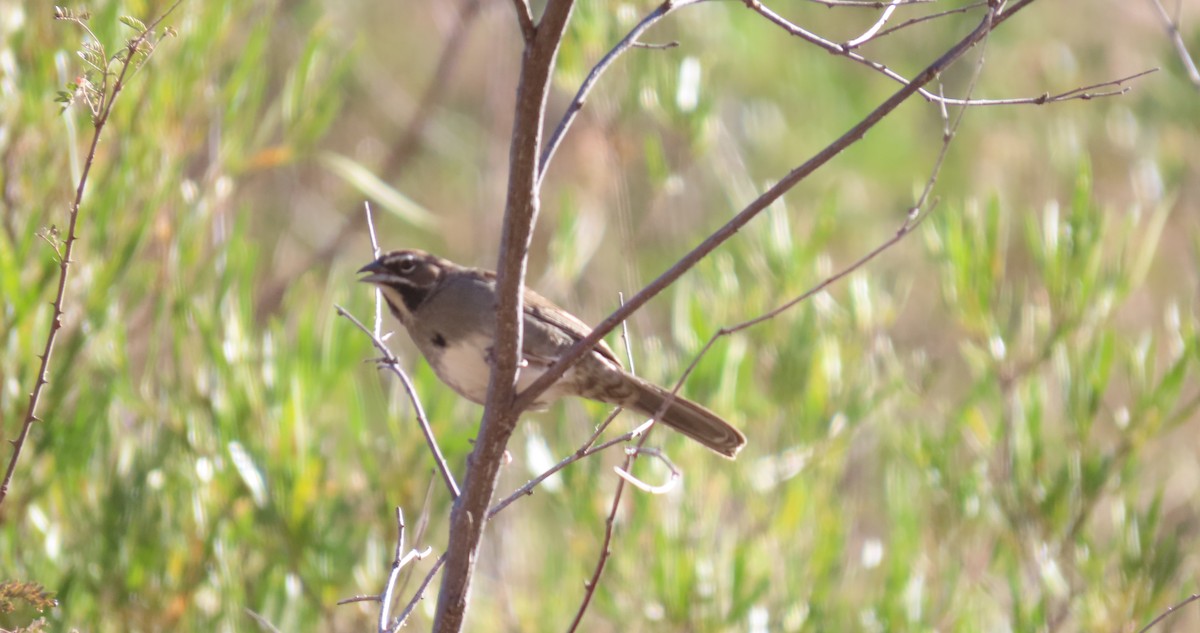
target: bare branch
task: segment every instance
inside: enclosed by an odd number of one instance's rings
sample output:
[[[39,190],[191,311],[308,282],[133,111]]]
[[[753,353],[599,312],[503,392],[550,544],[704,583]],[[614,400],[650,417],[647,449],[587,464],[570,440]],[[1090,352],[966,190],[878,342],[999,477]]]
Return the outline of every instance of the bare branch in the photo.
[[[589,438],[580,448],[518,489],[489,510],[487,516],[489,520],[519,498],[530,495],[535,487],[548,478],[567,466],[584,458],[602,451],[614,445],[625,442],[636,437],[637,431],[632,431],[598,446],[594,446],[598,438],[622,410],[618,408],[613,410],[597,428]]]
[[[402,569],[411,561],[422,559],[431,553],[431,547],[421,551],[414,549],[407,553],[403,553],[405,536],[405,523],[402,509],[397,505],[396,512],[398,537],[391,571],[383,593],[381,597],[381,607],[378,622],[378,631],[382,633],[388,630],[389,611],[396,582]]]
[[[377,631],[383,633],[393,630],[402,624],[408,613],[408,608],[389,628],[389,618],[390,608],[393,601],[396,584],[402,570],[412,561],[425,558],[432,552],[432,548],[427,547],[423,550],[413,549],[404,553],[405,533],[406,527],[402,509],[398,506],[396,510],[397,540],[390,572],[383,593],[376,595],[360,595],[341,600],[336,604],[341,605],[367,601],[380,602]],[[425,585],[423,584],[413,600],[418,600],[423,593]],[[427,578],[432,576],[440,566],[440,559]]]
[[[847,46],[855,48],[860,46],[868,41],[873,41],[877,40],[914,25],[952,15],[982,9],[987,6],[987,0],[980,0],[977,2],[947,10],[913,18],[900,23],[894,26],[876,33],[873,37],[868,40],[856,43],[848,43]]]
[[[538,156],[543,130],[545,109],[557,53],[574,5],[573,0],[549,0],[531,41],[526,45],[517,92],[509,160],[510,172],[496,282],[496,337],[492,352],[493,364],[484,413],[474,449],[468,461],[464,493],[457,500],[451,512],[450,537],[434,630],[449,633],[462,630],[472,577],[488,509],[498,481],[498,471],[521,409],[514,407],[514,392],[522,342],[523,291],[527,253],[540,205],[538,182]]]
[[[583,599],[571,624],[568,629],[568,633],[573,633],[577,630],[588,607],[593,597],[601,575],[612,552],[611,547],[613,539],[616,516],[627,481],[623,476],[618,481],[611,506],[605,522],[605,533],[601,548],[601,552],[591,577],[585,584],[585,593]],[[625,460],[621,470],[627,473],[631,470],[633,462],[642,451],[649,437],[647,433],[641,435],[638,445],[634,448],[627,451]],[[638,431],[649,426],[644,424]]]

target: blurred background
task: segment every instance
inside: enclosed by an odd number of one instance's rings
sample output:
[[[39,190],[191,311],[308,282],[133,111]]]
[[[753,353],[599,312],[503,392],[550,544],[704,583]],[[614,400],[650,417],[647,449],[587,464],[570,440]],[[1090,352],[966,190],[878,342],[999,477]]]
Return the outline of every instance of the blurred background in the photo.
[[[1197,332],[1200,100],[1151,0],[1037,2],[987,40],[977,98],[1034,97],[1160,68],[1122,96],[1052,105],[988,107],[968,111],[936,186],[937,207],[917,231],[864,269],[778,318],[717,342],[682,390],[746,430],[750,445],[731,463],[665,431],[651,437],[685,473],[669,495],[626,494],[608,567],[583,625],[587,631],[1134,631],[1198,589],[1200,347]],[[372,630],[377,605],[336,601],[383,590],[395,542],[394,506],[405,509],[413,546],[445,547],[449,503],[397,382],[375,369],[370,341],[333,310],[338,304],[369,322],[374,298],[353,272],[372,258],[362,203],[369,199],[384,248],[423,247],[468,265],[495,266],[521,42],[510,2],[219,1],[185,2],[164,22],[176,30],[127,84],[101,142],[80,216],[64,319],[35,427],[0,513],[0,581],[37,581],[60,601],[42,614],[20,600],[0,621],[6,630],[46,617],[48,630],[137,631]],[[589,322],[597,322],[790,170],[832,141],[898,88],[877,73],[802,43],[735,2],[710,2],[681,10],[646,33],[644,42],[679,46],[630,50],[602,79],[548,171],[527,283]],[[762,314],[846,266],[896,232],[926,181],[942,143],[939,107],[915,98],[776,204],[628,323],[633,361],[643,377],[672,383],[716,330]],[[84,74],[79,26],[54,20],[48,4],[0,2],[0,439],[17,436],[49,325],[58,267],[52,242],[61,239],[93,126],[82,102],[63,113],[54,94]],[[565,630],[600,551],[619,452],[577,463],[501,514],[488,531],[468,619],[471,631]],[[591,66],[655,5],[580,1],[560,55],[549,116],[553,126]],[[504,496],[584,442],[605,408],[572,401],[522,421],[499,490]],[[462,474],[481,411],[440,384],[402,334],[394,337],[455,472]],[[861,52],[910,77],[978,24],[977,9],[911,27],[866,46]],[[834,42],[856,38],[879,16],[872,8],[781,2],[774,9]],[[89,25],[110,56],[134,33],[118,17],[155,18],[165,3],[94,1]],[[1168,2],[1183,13],[1183,41],[1200,51],[1197,5]],[[962,95],[975,65],[972,57],[941,78],[946,94]],[[902,8],[893,22],[967,4],[941,2]],[[1157,628],[1193,631],[1200,620],[1191,607]],[[440,577],[410,623],[428,629]],[[415,563],[399,594],[407,600],[433,561]],[[668,474],[648,461],[635,474],[654,483]]]

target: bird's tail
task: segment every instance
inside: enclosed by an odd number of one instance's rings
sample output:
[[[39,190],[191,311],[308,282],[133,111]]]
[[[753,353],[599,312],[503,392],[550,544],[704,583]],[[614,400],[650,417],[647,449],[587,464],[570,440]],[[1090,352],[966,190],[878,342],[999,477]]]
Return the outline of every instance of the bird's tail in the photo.
[[[649,416],[659,415],[659,421],[725,457],[734,458],[747,441],[740,431],[711,411],[700,405],[677,395],[673,397],[669,391],[634,376],[629,376],[635,383],[635,400],[626,406]],[[660,411],[668,400],[665,411]]]

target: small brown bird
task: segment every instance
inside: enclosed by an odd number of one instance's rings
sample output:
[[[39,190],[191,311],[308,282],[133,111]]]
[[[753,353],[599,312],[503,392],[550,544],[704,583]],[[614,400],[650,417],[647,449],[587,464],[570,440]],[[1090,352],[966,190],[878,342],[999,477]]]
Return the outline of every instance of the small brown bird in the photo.
[[[465,398],[483,404],[490,379],[490,356],[495,336],[496,279],[493,271],[465,267],[416,249],[389,252],[359,270],[367,275],[360,280],[379,287],[394,316],[405,326],[415,344],[441,380]],[[577,396],[628,408],[645,415],[655,415],[669,396],[669,391],[626,372],[613,352],[602,340],[540,396],[533,406],[542,408],[564,396]],[[591,328],[573,315],[527,288],[524,295],[523,361],[517,385],[518,392],[526,388],[573,345],[591,332]],[[677,395],[660,418],[661,422],[726,457],[733,458],[747,441],[741,432],[709,410]]]

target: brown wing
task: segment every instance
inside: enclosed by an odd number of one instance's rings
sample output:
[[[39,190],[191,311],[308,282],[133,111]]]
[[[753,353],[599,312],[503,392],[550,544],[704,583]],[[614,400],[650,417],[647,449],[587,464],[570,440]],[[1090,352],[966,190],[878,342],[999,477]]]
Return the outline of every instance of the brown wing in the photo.
[[[573,315],[557,306],[534,291],[526,289],[524,305],[525,314],[529,317],[551,326],[568,335],[573,341],[578,342],[592,332],[592,328]],[[600,339],[594,348],[599,354],[620,367],[621,363],[613,351],[604,341]]]
[[[551,326],[565,334],[576,343],[592,332],[592,328],[573,315],[526,286],[524,300],[524,313],[529,317]],[[618,366],[622,367],[620,360],[604,340],[600,340],[594,348],[598,353]],[[494,271],[477,269],[490,283],[495,284],[496,275]],[[527,349],[524,354],[527,360],[538,360],[548,366],[554,359],[530,359]],[[549,310],[538,306],[540,305],[549,306]]]

